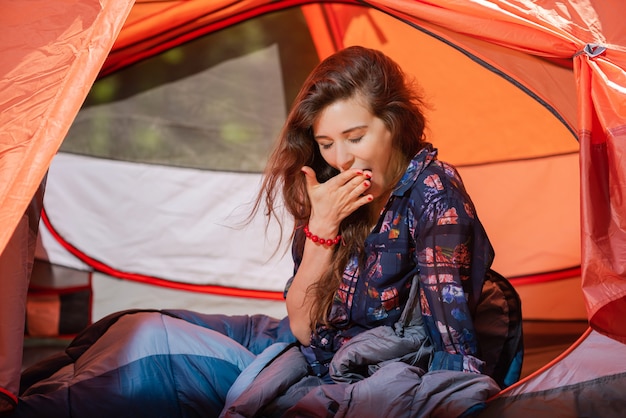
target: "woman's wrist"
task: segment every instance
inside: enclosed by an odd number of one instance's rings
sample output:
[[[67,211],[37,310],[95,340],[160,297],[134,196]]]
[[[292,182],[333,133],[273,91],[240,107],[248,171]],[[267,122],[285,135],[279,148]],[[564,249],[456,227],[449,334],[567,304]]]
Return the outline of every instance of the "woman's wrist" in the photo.
[[[331,222],[321,219],[315,217],[311,217],[305,225],[307,226],[310,232],[320,237],[329,238],[333,238],[339,234],[339,224],[335,224],[335,222]]]
[[[331,247],[340,243],[341,241],[341,234],[322,236],[324,235],[318,235],[311,231],[307,223],[303,228],[305,234],[307,238],[313,242],[313,243],[328,247]]]

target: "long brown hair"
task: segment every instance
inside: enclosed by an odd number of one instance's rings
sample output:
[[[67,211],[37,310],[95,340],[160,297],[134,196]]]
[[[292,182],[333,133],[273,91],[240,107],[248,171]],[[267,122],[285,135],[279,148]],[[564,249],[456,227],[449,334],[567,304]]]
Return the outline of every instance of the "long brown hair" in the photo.
[[[268,162],[263,181],[255,206],[255,211],[265,202],[268,217],[274,216],[280,222],[276,209],[278,191],[282,189],[282,201],[295,222],[295,229],[291,236],[297,238],[298,251],[302,251],[304,244],[304,234],[295,232],[308,222],[311,208],[302,167],[306,165],[314,168],[319,182],[324,182],[339,173],[321,157],[318,145],[313,136],[312,126],[322,110],[334,102],[359,96],[368,106],[372,114],[382,120],[391,133],[398,180],[411,159],[424,145],[425,116],[422,112],[423,102],[415,87],[407,78],[399,66],[382,52],[358,46],[353,46],[340,51],[322,61],[309,75],[296,98]],[[331,266],[315,285],[308,289],[308,297],[314,297],[314,307],[311,313],[312,323],[321,322],[326,323],[326,318],[346,265],[351,255],[358,255],[362,258],[364,241],[371,229],[371,222],[378,214],[371,213],[371,205],[365,205],[344,219],[340,226],[342,245],[336,246]]]

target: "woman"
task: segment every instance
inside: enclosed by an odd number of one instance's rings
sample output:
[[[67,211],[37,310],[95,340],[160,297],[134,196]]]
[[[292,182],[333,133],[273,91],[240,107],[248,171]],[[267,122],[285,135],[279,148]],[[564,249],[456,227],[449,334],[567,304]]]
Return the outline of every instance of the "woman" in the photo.
[[[288,317],[280,321],[263,315],[230,317],[181,311],[133,311],[114,314],[97,322],[74,340],[64,354],[26,372],[16,416],[33,417],[53,411],[56,416],[304,416],[424,416],[441,407],[447,416],[461,415],[500,390],[495,381],[481,372],[492,372],[506,342],[499,338],[488,362],[481,352],[473,320],[484,303],[484,282],[491,280],[492,248],[455,168],[436,159],[438,151],[425,141],[423,103],[396,63],[378,51],[352,46],[329,57],[315,68],[301,89],[271,157],[254,210],[266,204],[270,218],[284,202],[296,225],[293,235],[294,274],[285,289]],[[509,374],[510,355],[520,351],[516,342],[515,352],[505,355],[504,371]],[[505,320],[502,334],[508,341],[509,323]],[[416,394],[437,391],[438,398]]]
[[[438,360],[431,367],[481,372],[484,363],[478,356],[477,338],[472,323],[472,315],[493,258],[493,250],[458,174],[453,167],[437,160],[437,150],[424,140],[425,118],[421,99],[398,65],[381,52],[361,47],[350,47],[326,59],[309,76],[296,99],[269,163],[263,189],[267,205],[273,213],[277,188],[282,187],[283,199],[297,226],[294,242],[295,273],[288,285],[286,300],[291,329],[314,364],[321,363],[320,374],[325,374],[330,358],[346,341],[363,331],[382,325],[393,325],[398,319],[409,297],[414,276],[419,275],[421,307]]]

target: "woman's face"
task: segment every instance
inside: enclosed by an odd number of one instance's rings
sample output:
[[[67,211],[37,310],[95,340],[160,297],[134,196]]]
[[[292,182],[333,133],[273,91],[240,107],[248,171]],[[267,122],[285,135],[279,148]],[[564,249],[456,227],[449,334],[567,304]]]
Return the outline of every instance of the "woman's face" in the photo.
[[[358,98],[337,101],[324,108],[313,125],[313,133],[323,158],[332,167],[342,172],[352,168],[371,171],[371,186],[368,191],[376,198],[389,191],[394,185],[395,171],[391,164],[392,156],[392,135],[382,120],[374,116],[361,102]]]

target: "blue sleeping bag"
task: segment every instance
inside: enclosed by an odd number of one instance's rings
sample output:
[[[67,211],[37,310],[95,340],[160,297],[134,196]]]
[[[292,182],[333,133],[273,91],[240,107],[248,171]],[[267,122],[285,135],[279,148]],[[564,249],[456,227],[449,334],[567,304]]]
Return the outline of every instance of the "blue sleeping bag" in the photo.
[[[217,417],[222,409],[229,389],[240,374],[260,353],[277,342],[289,343],[295,341],[286,319],[280,320],[263,315],[245,316],[206,315],[182,310],[174,311],[134,310],[119,312],[102,319],[87,329],[73,341],[63,353],[37,364],[23,373],[18,407],[12,416],[19,417],[143,417]]]
[[[385,326],[366,331],[353,338],[336,353],[331,365],[331,373],[336,383],[329,384],[311,373],[311,368],[298,348],[286,318],[281,320],[262,315],[242,316],[209,315],[183,310],[134,310],[115,313],[95,323],[74,339],[64,353],[37,364],[23,373],[18,405],[12,417],[88,417],[139,418],[216,417],[222,416],[243,417],[267,415],[361,417],[373,413],[377,416],[459,416],[478,413],[490,397],[519,378],[523,355],[523,339],[520,301],[515,289],[501,275],[488,274],[475,314],[474,323],[486,369],[485,375],[449,370],[428,369],[436,360],[418,307],[408,303],[401,318],[393,327]]]

